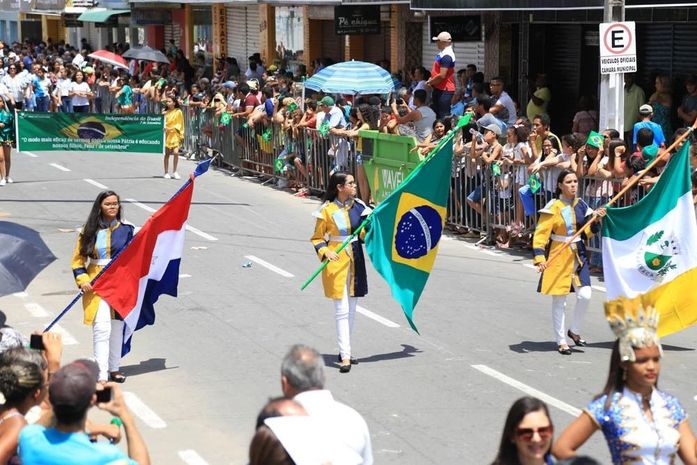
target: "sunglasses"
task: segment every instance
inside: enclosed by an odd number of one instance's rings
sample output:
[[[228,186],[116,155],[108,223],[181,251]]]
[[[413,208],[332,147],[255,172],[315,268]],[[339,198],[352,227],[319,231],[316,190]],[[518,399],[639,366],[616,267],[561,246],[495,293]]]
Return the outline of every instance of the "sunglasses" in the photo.
[[[543,441],[544,440],[549,439],[553,434],[553,425],[548,426],[539,428],[516,428],[516,437],[522,441],[527,442],[532,441],[534,434],[537,433]]]

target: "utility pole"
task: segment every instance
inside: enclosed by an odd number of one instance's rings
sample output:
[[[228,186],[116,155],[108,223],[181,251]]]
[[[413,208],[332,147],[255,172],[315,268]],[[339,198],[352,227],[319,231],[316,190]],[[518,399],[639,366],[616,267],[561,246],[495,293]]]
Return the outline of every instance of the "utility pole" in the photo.
[[[626,128],[623,127],[624,119],[624,73],[615,73],[613,74],[601,75],[600,88],[599,127],[601,132],[606,129],[610,128],[618,130],[621,137]],[[625,0],[605,0],[604,5],[604,22],[608,23],[615,22],[622,22],[625,18]],[[600,41],[604,40],[601,36]]]

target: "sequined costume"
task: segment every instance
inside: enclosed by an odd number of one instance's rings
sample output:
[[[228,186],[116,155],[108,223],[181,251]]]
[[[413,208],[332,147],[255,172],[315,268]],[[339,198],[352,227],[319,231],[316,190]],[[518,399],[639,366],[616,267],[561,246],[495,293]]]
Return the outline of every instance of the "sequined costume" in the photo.
[[[634,464],[671,465],[676,460],[680,435],[678,428],[688,416],[677,398],[667,393],[654,389],[649,402],[654,422],[649,422],[643,412],[641,395],[626,388],[622,393],[614,393],[608,409],[605,408],[606,394],[592,401],[584,412],[589,415],[602,431],[608,444],[614,465]]]

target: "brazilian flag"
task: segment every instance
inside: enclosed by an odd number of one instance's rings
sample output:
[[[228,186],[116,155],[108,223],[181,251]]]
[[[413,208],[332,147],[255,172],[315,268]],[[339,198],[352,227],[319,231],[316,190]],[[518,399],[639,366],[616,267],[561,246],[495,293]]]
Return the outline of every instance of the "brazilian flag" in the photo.
[[[442,237],[446,216],[449,192],[453,150],[452,138],[457,131],[456,127],[403,182],[385,199],[377,206],[371,216],[370,227],[365,239],[366,249],[374,267],[390,286],[393,297],[399,302],[412,329],[418,332],[413,321],[413,312],[427,281],[434,264],[439,244]],[[470,118],[466,115],[457,126],[461,128]]]

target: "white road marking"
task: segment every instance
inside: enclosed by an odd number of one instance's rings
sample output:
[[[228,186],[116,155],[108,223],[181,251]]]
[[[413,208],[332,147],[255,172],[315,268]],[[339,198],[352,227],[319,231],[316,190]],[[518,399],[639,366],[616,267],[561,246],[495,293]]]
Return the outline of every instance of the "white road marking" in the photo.
[[[293,279],[294,275],[282,269],[259,258],[253,255],[246,255],[245,258],[258,264],[284,277]]]
[[[52,331],[61,335],[62,339],[63,345],[77,345],[78,341],[66,330],[61,326],[59,324],[55,324],[52,329]]]
[[[38,158],[39,156],[34,153],[25,151],[24,151],[20,153],[23,153],[29,156],[30,157],[34,158]]]
[[[527,263],[523,263],[523,266],[536,270],[537,270],[537,267],[533,264]]]
[[[485,365],[470,365],[475,369],[502,382],[511,386],[531,396],[536,397],[545,402],[575,417],[581,414],[581,410],[556,398],[512,378]]]
[[[16,293],[11,294],[15,297],[22,299],[24,299],[28,297],[28,293],[26,292],[19,292],[17,293]]]
[[[601,292],[607,292],[607,289],[605,287],[597,285],[592,285],[591,288]]]
[[[68,168],[63,166],[56,163],[50,163],[49,165],[62,171],[66,172],[70,172],[71,170]]]
[[[180,279],[185,278],[191,278],[191,275],[189,274],[179,274],[179,277]]]
[[[49,316],[48,312],[40,305],[36,303],[31,302],[24,304],[25,309],[27,310],[32,317],[39,318],[44,318]]]
[[[393,328],[399,328],[400,325],[371,311],[364,308],[360,306],[357,306],[356,311],[362,314],[367,317],[372,319],[388,327]]]
[[[183,461],[188,465],[209,465],[195,450],[191,449],[186,449],[188,450],[183,450],[178,452],[179,457]]]
[[[185,227],[189,231],[201,237],[210,241],[217,241],[217,238],[194,227],[187,224]],[[126,201],[135,205],[149,212],[154,213],[156,210],[134,199],[125,199]]]
[[[215,237],[196,228],[187,224],[186,227],[187,230],[201,237],[210,241],[215,241],[219,240]]]
[[[86,182],[98,188],[106,190],[108,189],[108,187],[94,180],[86,178],[87,179],[82,179]]]
[[[161,429],[167,426],[164,420],[161,418],[142,401],[135,393],[128,391],[124,391],[123,393],[126,403],[131,411],[137,415],[145,424],[154,429]]]

